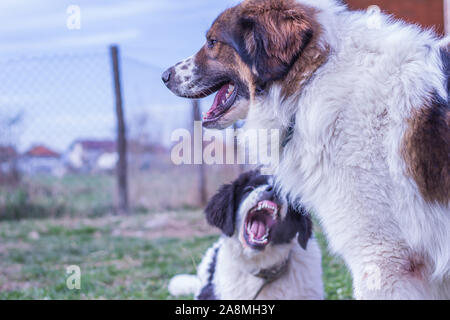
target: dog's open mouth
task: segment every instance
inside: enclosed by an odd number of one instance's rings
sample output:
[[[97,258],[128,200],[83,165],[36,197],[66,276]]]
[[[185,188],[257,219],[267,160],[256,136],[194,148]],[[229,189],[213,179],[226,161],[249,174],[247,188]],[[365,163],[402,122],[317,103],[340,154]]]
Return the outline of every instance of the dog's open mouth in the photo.
[[[228,82],[221,87],[218,91],[215,97],[213,104],[207,113],[203,116],[203,122],[206,127],[217,122],[220,118],[226,114],[228,110],[232,107],[236,100],[237,94],[237,89],[236,85],[232,82]]]
[[[270,243],[271,229],[278,222],[279,214],[278,216],[279,209],[277,204],[271,201],[265,200],[258,202],[258,204],[249,211],[246,217],[244,225],[244,239],[251,248],[258,250],[263,250]]]

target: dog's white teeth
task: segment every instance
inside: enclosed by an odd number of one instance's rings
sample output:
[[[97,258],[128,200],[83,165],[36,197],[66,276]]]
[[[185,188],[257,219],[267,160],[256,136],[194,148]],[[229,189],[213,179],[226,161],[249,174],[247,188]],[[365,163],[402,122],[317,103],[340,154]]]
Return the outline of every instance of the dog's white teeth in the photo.
[[[274,207],[272,216],[275,218],[277,217],[278,210],[275,208]]]
[[[268,238],[269,237],[265,236],[261,239],[252,239],[252,242],[254,242],[258,244],[263,244],[267,243],[268,239]]]
[[[226,98],[226,100],[228,100],[233,92],[234,91],[234,87],[233,85],[229,85],[228,90],[225,96]]]

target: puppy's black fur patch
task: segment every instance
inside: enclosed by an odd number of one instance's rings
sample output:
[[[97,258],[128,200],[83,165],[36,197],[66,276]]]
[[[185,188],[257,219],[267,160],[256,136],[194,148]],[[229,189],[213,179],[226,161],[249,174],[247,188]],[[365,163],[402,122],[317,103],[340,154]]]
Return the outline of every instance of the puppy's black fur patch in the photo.
[[[218,251],[219,253],[219,248],[215,248],[213,258],[209,266],[208,271],[209,276],[207,285],[202,289],[200,293],[196,298],[198,300],[218,300],[218,299],[215,294],[214,289],[214,285],[213,281],[216,270]]]
[[[239,178],[232,183],[223,185],[219,190],[212,198],[209,202],[205,210],[207,222],[211,225],[217,227],[226,235],[230,237],[234,234],[236,217],[237,211],[241,202],[249,193],[244,191],[248,187],[256,187],[268,183],[268,177],[260,175],[259,171],[251,171],[241,175]]]
[[[303,207],[299,210],[294,209],[293,206],[289,205],[287,215],[283,221],[275,226],[272,231],[272,243],[276,245],[288,243],[298,234],[297,238],[298,242],[303,249],[306,250],[309,239],[312,237],[312,230],[313,226],[312,221],[309,215]]]

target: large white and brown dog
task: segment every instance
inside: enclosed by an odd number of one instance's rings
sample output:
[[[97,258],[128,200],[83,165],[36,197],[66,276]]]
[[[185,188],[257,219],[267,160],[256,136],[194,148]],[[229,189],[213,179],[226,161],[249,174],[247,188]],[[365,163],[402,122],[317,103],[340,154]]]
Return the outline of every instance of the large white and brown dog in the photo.
[[[204,118],[204,127],[223,129],[239,119],[247,119],[246,128],[275,128],[284,133],[280,162],[276,170],[282,190],[292,197],[301,197],[303,203],[316,212],[328,235],[332,249],[343,256],[353,275],[355,297],[365,299],[450,299],[450,111],[448,103],[450,59],[448,39],[440,39],[432,32],[380,14],[375,25],[367,13],[350,11],[336,0],[248,0],[221,13],[208,32],[206,45],[196,54],[163,73],[163,81],[177,95],[190,98],[199,98],[218,91],[213,105]]]

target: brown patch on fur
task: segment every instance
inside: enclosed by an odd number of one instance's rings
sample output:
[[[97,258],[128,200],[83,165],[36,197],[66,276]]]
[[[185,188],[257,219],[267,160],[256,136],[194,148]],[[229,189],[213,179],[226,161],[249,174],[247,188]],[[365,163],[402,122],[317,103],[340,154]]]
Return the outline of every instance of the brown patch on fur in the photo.
[[[241,13],[245,18],[250,20],[256,25],[252,33],[247,34],[245,41],[246,48],[250,55],[256,55],[258,50],[257,45],[258,40],[263,42],[264,49],[267,55],[267,66],[269,70],[277,68],[280,63],[289,65],[295,57],[301,50],[304,44],[304,34],[311,30],[311,24],[303,7],[297,4],[293,0],[261,1],[250,0],[244,3]],[[257,39],[259,35],[261,38]]]
[[[249,68],[249,67],[244,64],[241,58],[234,49],[225,44],[218,42],[213,49],[209,49],[205,46],[198,52],[195,58],[195,64],[197,68],[208,73],[222,73],[232,75],[249,83],[253,81],[253,77]]]
[[[249,99],[254,87],[255,78],[248,65],[244,63],[243,59],[228,41],[227,35],[231,27],[237,18],[236,11],[238,7],[234,7],[223,12],[216,20],[206,35],[208,40],[216,40],[217,42],[211,49],[207,42],[195,56],[195,65],[199,74],[215,76],[215,74],[240,82],[239,93]]]
[[[236,54],[237,58],[236,59],[236,63],[233,67],[236,73],[237,72],[238,73],[241,80],[244,83],[248,86],[249,94],[251,103],[254,101],[256,88],[255,90],[255,78],[252,72],[248,66],[244,63],[240,57]]]
[[[450,198],[450,111],[447,100],[446,102],[435,93],[428,104],[418,110],[416,110],[409,121],[409,127],[405,135],[402,153],[408,167],[408,173],[415,181],[424,199],[428,202],[436,202],[448,207]]]
[[[234,36],[243,38],[244,48],[238,51],[243,57],[244,62],[251,67],[255,77],[255,86],[265,85],[269,82],[282,81],[283,96],[291,96],[298,92],[320,66],[324,64],[329,55],[329,49],[320,45],[319,40],[322,33],[322,29],[316,18],[316,9],[300,4],[293,0],[248,0],[232,10],[238,16],[236,25],[240,25],[241,29],[234,33]],[[231,21],[229,15],[232,11],[223,17],[227,17],[226,21]]]
[[[306,7],[305,10],[309,18],[312,32],[313,35],[308,46],[306,46],[302,53],[300,58],[295,63],[283,82],[283,95],[286,97],[294,95],[296,93],[300,92],[301,88],[306,84],[313,75],[328,59],[330,52],[330,48],[327,46],[323,47],[319,42],[320,37],[323,31],[320,25],[315,18],[316,13],[315,9]]]
[[[220,73],[237,75],[249,91],[247,95],[252,101],[255,96],[257,87],[282,80],[283,94],[287,96],[295,95],[326,60],[329,52],[319,44],[319,39],[322,32],[321,27],[317,22],[315,9],[299,4],[294,0],[248,0],[223,12],[214,22],[207,34],[207,39],[218,41],[212,48],[206,44],[196,56],[195,62],[200,74]]]
[[[266,0],[262,1],[258,0],[247,0],[241,6],[239,12],[241,24],[244,30],[243,39],[244,37],[245,50],[254,67],[254,71],[258,76],[260,81],[266,82],[279,80],[286,76],[286,75],[308,45],[314,33],[313,26],[314,22],[311,9],[299,4],[293,0]]]

